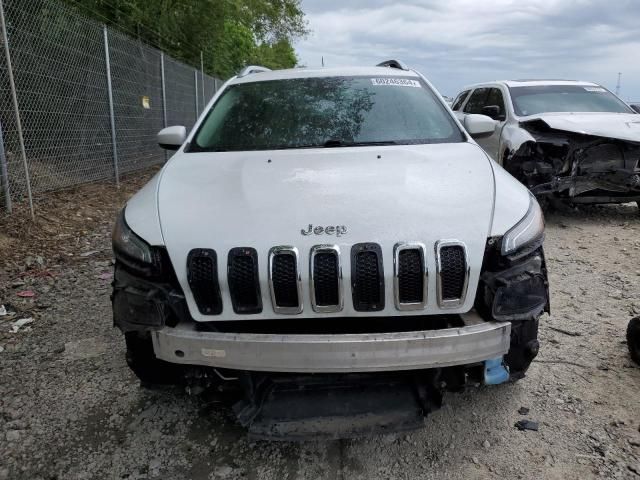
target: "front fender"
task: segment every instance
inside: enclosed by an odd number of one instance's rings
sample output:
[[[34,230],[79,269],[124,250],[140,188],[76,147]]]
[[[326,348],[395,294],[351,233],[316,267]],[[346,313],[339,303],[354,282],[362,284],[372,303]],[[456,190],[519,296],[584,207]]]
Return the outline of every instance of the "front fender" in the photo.
[[[158,207],[158,189],[163,170],[159,172],[140,190],[127,202],[125,212],[125,219],[128,226],[140,237],[152,246],[164,246],[165,244],[161,229]]]

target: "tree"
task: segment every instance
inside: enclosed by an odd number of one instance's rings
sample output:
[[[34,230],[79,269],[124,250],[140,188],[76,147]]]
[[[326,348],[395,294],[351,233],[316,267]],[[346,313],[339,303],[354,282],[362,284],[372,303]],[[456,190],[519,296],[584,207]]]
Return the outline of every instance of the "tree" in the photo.
[[[77,8],[83,13],[163,50],[169,54],[192,65],[200,65],[200,51],[204,54],[206,72],[224,78],[231,76],[244,66],[253,63],[273,68],[291,68],[298,62],[292,45],[294,40],[303,37],[308,33],[307,24],[299,0],[66,0],[62,0]]]

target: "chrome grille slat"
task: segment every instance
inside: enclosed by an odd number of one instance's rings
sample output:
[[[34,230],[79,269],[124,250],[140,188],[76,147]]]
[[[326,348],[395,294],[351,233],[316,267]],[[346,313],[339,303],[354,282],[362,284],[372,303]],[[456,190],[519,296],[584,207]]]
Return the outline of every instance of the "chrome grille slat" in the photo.
[[[322,313],[329,313],[338,312],[343,309],[343,289],[341,260],[339,247],[335,245],[317,245],[311,248],[309,265],[310,290],[312,308],[315,312]]]
[[[275,313],[288,314],[300,314],[303,310],[301,284],[301,278],[299,266],[299,256],[298,251],[295,247],[289,246],[278,246],[272,248],[269,252],[269,258],[268,271],[272,305]]]
[[[382,252],[379,245],[372,243],[361,243],[353,245],[351,252],[352,296],[354,309],[357,311],[379,311],[384,309],[385,303],[385,296],[384,273],[382,258]]]
[[[426,307],[427,303],[428,279],[428,271],[426,263],[426,249],[423,243],[416,242],[397,243],[394,247],[394,297],[396,308],[401,311],[422,309]]]
[[[470,272],[470,268],[465,244],[457,240],[442,240],[436,243],[437,290],[438,296],[438,305],[442,308],[454,308],[463,304],[467,293]]]

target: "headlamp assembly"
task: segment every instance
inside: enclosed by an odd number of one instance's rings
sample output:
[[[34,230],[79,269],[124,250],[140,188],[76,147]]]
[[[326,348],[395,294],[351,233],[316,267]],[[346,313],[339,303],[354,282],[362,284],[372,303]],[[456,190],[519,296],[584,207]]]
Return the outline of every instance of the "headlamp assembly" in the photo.
[[[544,218],[542,210],[534,196],[530,193],[530,202],[528,210],[524,217],[502,237],[501,253],[503,256],[510,255],[524,249],[529,246],[535,248],[541,244],[544,234]]]
[[[145,276],[149,276],[158,274],[162,271],[161,264],[161,256],[159,252],[134,233],[127,224],[125,218],[125,210],[123,209],[118,216],[112,234],[112,244],[115,258],[135,273]]]

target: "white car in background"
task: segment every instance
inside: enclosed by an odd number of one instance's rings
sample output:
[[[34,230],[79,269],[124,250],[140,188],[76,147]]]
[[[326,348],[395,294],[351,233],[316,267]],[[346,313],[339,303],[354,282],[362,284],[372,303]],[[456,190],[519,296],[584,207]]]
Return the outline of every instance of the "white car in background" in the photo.
[[[483,83],[467,87],[457,96],[452,108],[462,122],[467,115],[480,114],[492,117],[496,122],[495,133],[477,141],[488,154],[539,197],[552,196],[565,199],[573,203],[622,203],[640,200],[640,115],[604,87],[590,82],[555,80],[513,80]]]
[[[494,121],[481,115],[467,115],[462,126],[425,77],[394,60],[375,67],[270,71],[251,66],[222,86],[188,136],[184,127],[170,127],[157,134],[160,145],[178,151],[142,190],[130,199],[115,224],[113,246],[116,259],[113,298],[114,324],[125,333],[128,366],[145,382],[175,382],[238,392],[234,412],[254,437],[303,438],[307,436],[340,437],[421,426],[425,415],[440,405],[442,390],[457,390],[468,384],[494,384],[521,379],[538,351],[538,320],[549,307],[547,274],[543,250],[544,224],[540,207],[529,191],[488,157],[472,138],[493,133]]]

